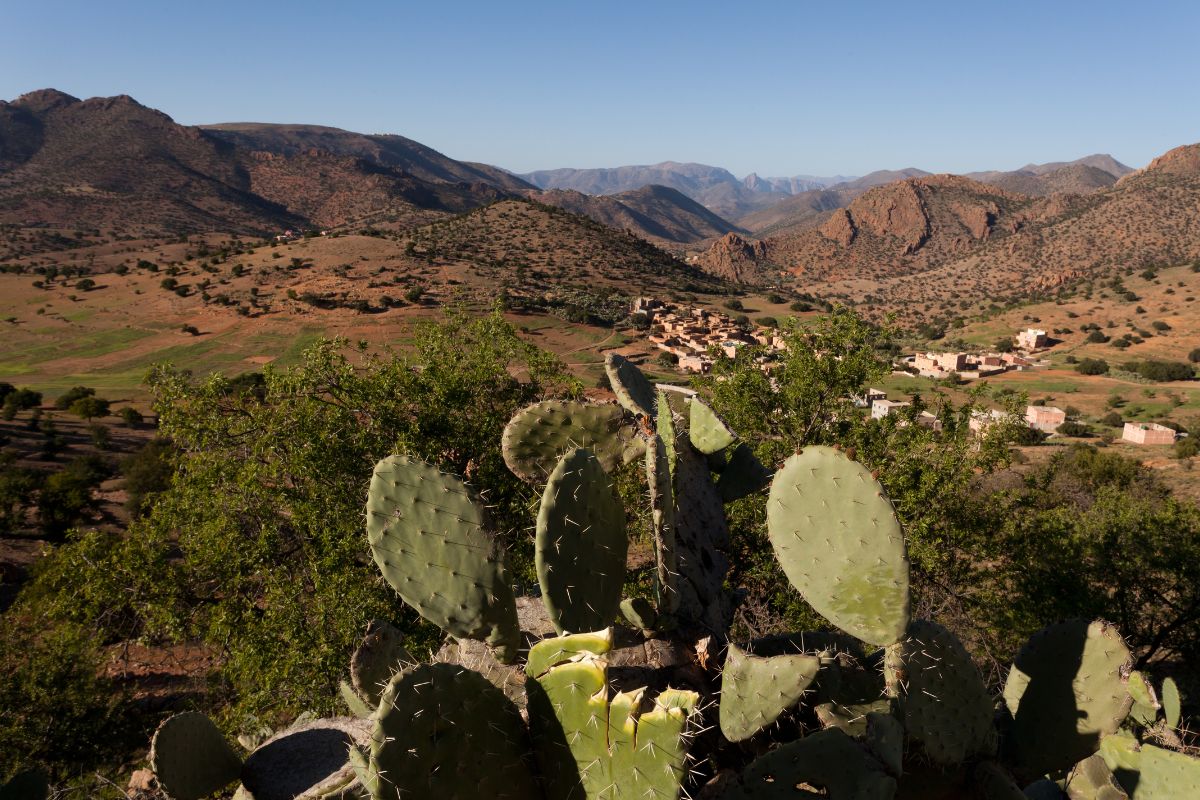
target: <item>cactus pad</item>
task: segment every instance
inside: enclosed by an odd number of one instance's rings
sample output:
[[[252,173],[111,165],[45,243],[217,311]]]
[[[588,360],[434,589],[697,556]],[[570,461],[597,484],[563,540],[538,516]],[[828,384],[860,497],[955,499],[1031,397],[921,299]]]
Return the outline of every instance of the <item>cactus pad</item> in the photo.
[[[159,725],[152,739],[149,761],[151,768],[164,792],[174,800],[200,800],[224,788],[239,779],[243,762],[221,733],[206,715],[196,712],[184,712],[170,717]]]
[[[486,528],[485,514],[462,481],[414,458],[398,454],[381,460],[374,469],[367,505],[367,529],[372,555],[391,587],[426,619],[458,638],[482,639],[495,648],[500,661],[511,662],[520,643],[515,601],[503,564],[500,548]]]
[[[721,680],[720,727],[726,738],[735,742],[745,740],[776,721],[781,714],[798,703],[820,669],[820,660],[817,656],[803,654],[760,657],[747,653],[732,642],[728,648]]]
[[[1083,760],[1072,769],[1066,780],[1065,789],[1069,800],[1128,800],[1128,796],[1118,784],[1108,766],[1099,754],[1095,754]]]
[[[624,580],[628,547],[624,509],[599,461],[586,449],[576,449],[563,456],[549,478],[543,494],[537,521],[535,560],[542,596],[551,621],[560,633],[588,631],[607,627],[617,617]]]
[[[684,764],[687,724],[700,698],[693,692],[667,690],[658,695],[653,710],[639,717],[644,689],[620,693],[608,699],[606,660],[577,643],[543,640],[535,648],[545,646],[546,652],[537,654],[539,670],[528,687],[530,729],[548,800],[617,800],[625,796],[659,800],[677,800],[686,771]],[[561,660],[546,656],[556,652]]]
[[[656,630],[659,622],[657,612],[653,605],[646,599],[639,596],[622,600],[620,604],[621,613],[625,620],[638,629],[645,632]]]
[[[880,485],[866,468],[829,447],[809,447],[789,458],[773,479],[767,508],[769,537],[785,574],[813,608],[843,630],[873,645],[884,646],[894,643],[904,634],[909,622],[909,566],[899,522]]]
[[[724,589],[724,580],[730,564],[722,549],[730,545],[729,533],[723,505],[703,456],[690,446],[685,437],[680,437],[675,445],[677,458],[675,476],[676,508],[675,521],[679,600],[678,615],[682,624],[691,625],[724,636],[732,620],[733,610],[731,599]]]
[[[1179,727],[1181,716],[1181,696],[1176,683],[1172,677],[1166,677],[1163,682],[1161,689],[1161,702],[1167,728],[1175,729]]]
[[[693,396],[689,403],[689,435],[692,445],[700,452],[707,456],[723,450],[736,442],[736,437],[714,411],[697,396]]]
[[[848,653],[838,653],[823,664],[817,679],[817,700],[813,709],[824,728],[837,728],[850,735],[858,737],[866,734],[868,716],[873,712],[888,713],[892,704],[884,694],[884,682],[881,672],[871,663],[861,663]]]
[[[655,416],[656,404],[656,391],[638,367],[623,356],[609,351],[605,358],[605,368],[612,389],[620,405],[635,415],[650,417]]]
[[[673,411],[664,390],[658,390],[657,397],[656,433],[662,440],[665,446],[665,452],[670,475],[674,478],[676,465],[676,439],[677,435]]]
[[[654,539],[656,571],[656,587],[659,607],[669,614],[674,612],[679,606],[679,593],[677,585],[678,566],[676,552],[675,498],[667,444],[657,434],[647,443],[646,466]]]
[[[1157,720],[1161,706],[1152,685],[1143,673],[1136,670],[1130,673],[1127,688],[1134,701],[1130,711],[1130,718],[1140,725],[1147,727],[1154,725]]]
[[[380,791],[375,800],[426,798],[445,800],[471,800],[481,797],[521,800],[537,796],[536,784],[526,760],[528,741],[519,711],[500,690],[476,673],[459,665],[443,664],[421,665],[394,677],[383,693],[369,747],[369,760],[363,782],[378,781]]]
[[[1075,620],[1052,625],[1034,634],[1018,654],[1004,689],[1004,700],[1013,717],[1013,741],[1018,762],[1034,775],[1066,769],[1097,751],[1102,737],[1116,732],[1130,710],[1132,702],[1126,683],[1131,664],[1130,654],[1115,628],[1104,622]]]
[[[352,685],[359,695],[372,708],[377,706],[383,690],[393,675],[415,662],[403,644],[404,634],[386,621],[376,620],[370,623],[362,641],[351,658],[350,668]]]
[[[866,730],[865,741],[872,755],[895,777],[899,777],[903,772],[904,740],[905,736],[903,725],[892,714],[875,711],[866,714]]]
[[[993,723],[993,704],[981,677],[970,656],[956,636],[937,623],[917,619],[909,626],[908,635],[898,645],[902,665],[898,709],[909,739],[920,746],[931,762],[943,767],[958,765],[972,755],[993,753],[996,744]]]
[[[885,773],[870,755],[841,730],[827,729],[785,744],[759,757],[746,768],[733,786],[722,796],[722,800],[793,800],[797,798],[827,798],[831,800],[891,800],[896,790],[896,780]]]
[[[744,442],[738,444],[729,457],[717,480],[716,487],[723,502],[729,503],[758,491],[770,483],[773,473],[762,464],[748,445]]]
[[[1177,798],[1200,797],[1200,758],[1145,743],[1141,749],[1141,770],[1131,795],[1136,800],[1173,800]]]
[[[339,693],[347,707],[354,716],[364,718],[370,716],[374,710],[353,688],[350,684],[342,680],[339,684]]]
[[[502,440],[502,449],[505,462],[514,474],[529,483],[541,483],[554,468],[563,454],[577,448],[588,448],[608,472],[639,458],[646,448],[634,425],[630,424],[625,410],[619,405],[550,400],[528,406],[514,415],[505,428]]]

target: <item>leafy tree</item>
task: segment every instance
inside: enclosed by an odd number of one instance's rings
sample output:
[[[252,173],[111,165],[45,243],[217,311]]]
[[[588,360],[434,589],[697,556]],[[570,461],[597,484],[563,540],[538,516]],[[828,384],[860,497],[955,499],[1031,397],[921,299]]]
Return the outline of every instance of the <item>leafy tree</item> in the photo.
[[[60,538],[87,513],[96,509],[99,504],[93,490],[109,476],[109,468],[98,456],[82,456],[72,460],[61,470],[46,477],[38,494],[37,507],[39,523],[44,534],[51,538]]]
[[[66,410],[70,408],[72,404],[81,399],[95,396],[96,390],[93,388],[82,386],[75,386],[65,392],[55,400],[55,407],[59,409]]]
[[[30,469],[19,467],[15,464],[15,455],[0,450],[0,533],[12,533],[22,526],[25,516],[25,508],[29,506],[35,493],[41,482],[40,474]]]
[[[994,633],[1011,637],[1010,646],[1050,620],[1074,617],[1107,619],[1116,625],[1135,650],[1139,666],[1168,654],[1190,660],[1200,654],[1200,510],[1173,498],[1145,467],[1120,455],[1077,444],[1032,473],[1021,492],[1004,505],[1003,524],[989,549],[999,580],[989,586],[998,602],[979,606],[989,610]]]
[[[102,417],[107,415],[109,411],[110,401],[92,396],[78,398],[69,407],[69,412],[84,419],[89,420],[98,417]]]
[[[176,466],[177,450],[166,438],[156,437],[148,442],[139,450],[123,459],[118,468],[123,480],[123,485],[127,495],[126,508],[134,518],[142,516],[148,509],[155,495],[169,488]]]
[[[134,407],[130,406],[125,406],[119,410],[119,415],[126,425],[130,427],[136,427],[144,422],[144,415]]]
[[[1075,367],[1077,372],[1084,375],[1098,375],[1107,374],[1109,370],[1109,363],[1103,359],[1082,358]]]
[[[149,377],[162,432],[179,448],[177,467],[169,487],[155,496],[149,514],[133,523],[125,540],[88,535],[57,549],[35,592],[60,615],[92,623],[106,636],[199,637],[222,653],[221,682],[239,711],[260,715],[294,713],[302,708],[331,711],[336,701],[336,681],[369,619],[388,618],[415,634],[414,648],[436,639],[378,578],[363,532],[362,511],[371,469],[380,457],[405,450],[464,476],[485,492],[496,528],[508,547],[514,578],[529,583],[533,572],[529,536],[533,490],[509,473],[498,447],[503,426],[518,408],[550,395],[579,391],[556,358],[527,343],[498,314],[474,320],[455,314],[444,322],[422,324],[408,353],[382,356],[350,352],[345,341],[324,341],[309,349],[295,368],[264,370],[264,395],[232,391],[230,381],[219,375],[197,382],[186,373],[161,365]],[[69,585],[105,586],[119,575],[131,586],[117,593],[74,590],[69,604],[59,599]]]

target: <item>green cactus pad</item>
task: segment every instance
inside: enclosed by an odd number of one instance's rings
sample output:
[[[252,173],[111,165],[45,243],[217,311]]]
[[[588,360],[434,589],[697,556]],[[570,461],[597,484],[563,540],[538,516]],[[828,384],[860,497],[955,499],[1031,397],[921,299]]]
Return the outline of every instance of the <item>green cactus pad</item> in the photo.
[[[1067,777],[1065,788],[1069,800],[1128,800],[1128,796],[1119,785],[1104,760],[1098,753],[1082,761],[1073,768]]]
[[[1161,689],[1161,702],[1167,728],[1178,729],[1181,717],[1181,696],[1176,683],[1172,677],[1166,677],[1163,682]]]
[[[370,706],[353,688],[349,683],[342,681],[339,684],[339,693],[351,713],[355,716],[364,718],[369,716],[374,712],[374,707]]]
[[[1130,673],[1127,687],[1133,701],[1129,717],[1143,727],[1154,726],[1158,717],[1158,712],[1161,707],[1153,688],[1146,676],[1139,671],[1136,670]]]
[[[905,733],[902,723],[891,714],[875,711],[866,714],[866,730],[865,741],[871,753],[893,777],[900,777],[903,770],[904,746]]]
[[[987,760],[976,765],[971,772],[971,781],[973,792],[972,797],[978,800],[1026,800],[1026,796],[1009,773],[996,763]]]
[[[689,403],[689,435],[691,443],[699,452],[708,455],[724,450],[736,441],[736,437],[714,411],[697,396],[693,396]]]
[[[505,428],[502,439],[502,450],[505,461],[512,472],[525,481],[540,484],[554,468],[563,454],[577,448],[586,448],[593,453],[608,473],[642,456],[646,446],[624,410],[620,405],[551,400],[530,405],[514,415]]]
[[[827,447],[809,447],[789,458],[772,480],[767,510],[769,536],[784,573],[812,607],[844,631],[873,645],[884,646],[894,643],[904,634],[909,622],[909,566],[900,524],[890,503],[869,471],[841,452]]]
[[[722,550],[730,545],[729,533],[722,502],[703,456],[690,446],[685,437],[679,437],[676,446],[677,459],[674,485],[676,493],[676,558],[679,574],[676,582],[679,592],[678,617],[682,626],[724,636],[732,620],[733,606],[723,584],[730,563]]]
[[[733,786],[722,795],[722,800],[793,800],[797,798],[827,798],[831,800],[892,800],[896,790],[896,780],[884,772],[862,747],[839,729],[827,729],[785,744],[759,757],[746,768]]]
[[[659,622],[657,612],[650,600],[640,597],[623,599],[620,604],[621,614],[628,623],[642,631],[655,631]]]
[[[727,463],[717,479],[716,488],[723,502],[727,503],[735,501],[758,491],[770,483],[773,473],[761,463],[747,444],[740,442],[730,455]]]
[[[605,358],[605,369],[613,391],[620,405],[635,415],[649,417],[654,417],[656,412],[656,391],[637,366],[619,354],[608,352]]]
[[[884,693],[885,686],[882,674],[871,662],[860,662],[848,653],[838,653],[824,660],[816,682],[817,694],[814,710],[823,727],[839,729],[852,736],[859,737],[866,735],[868,718],[871,713],[889,713],[892,703]]]
[[[1116,629],[1104,622],[1075,620],[1052,625],[1034,634],[1018,654],[1004,689],[1004,700],[1013,718],[1013,740],[1017,761],[1033,775],[1067,769],[1097,751],[1102,737],[1116,732],[1133,705],[1126,681],[1131,665],[1130,655]]]
[[[720,728],[727,739],[736,742],[745,740],[776,721],[782,713],[797,704],[820,670],[820,659],[815,656],[802,654],[761,657],[747,653],[732,642],[728,648],[721,679]]]
[[[388,582],[405,601],[425,618],[457,638],[482,639],[495,648],[498,658],[507,664],[515,659],[520,640],[515,601],[503,564],[503,555],[493,536],[487,531],[484,513],[462,481],[414,458],[398,454],[381,460],[374,469],[366,510],[368,537],[374,559]]]
[[[624,510],[608,476],[596,458],[586,449],[576,449],[563,456],[547,481],[539,510],[536,529],[535,562],[543,599],[551,621],[559,633],[589,631],[607,627],[617,617],[625,575],[628,546]]]
[[[996,745],[991,698],[970,656],[956,636],[937,623],[916,619],[909,627],[907,636],[897,645],[902,663],[901,690],[897,699],[898,712],[910,741],[918,745],[932,763],[944,767],[962,764],[969,756],[993,753]]]
[[[656,433],[665,445],[665,453],[670,475],[674,478],[676,466],[676,439],[678,435],[675,424],[673,411],[664,390],[658,390],[657,399]]]
[[[404,634],[386,621],[376,620],[370,623],[362,641],[352,657],[350,669],[352,685],[359,695],[372,708],[377,706],[383,690],[393,675],[415,662],[403,644]]]
[[[1098,753],[1112,772],[1120,781],[1122,775],[1136,775],[1141,769],[1141,746],[1136,738],[1125,730],[1113,735],[1105,736],[1101,741]]]
[[[370,739],[373,723],[366,719],[341,717],[301,721],[265,741],[246,760],[242,770],[242,784],[247,793],[256,800],[310,800],[338,796],[352,796],[358,787],[355,771],[349,759],[349,751],[367,743]]]
[[[1143,744],[1141,750],[1141,769],[1131,796],[1135,800],[1171,800],[1200,797],[1200,758],[1148,744]]]
[[[617,800],[626,796],[660,800],[674,800],[679,797],[685,772],[685,732],[688,721],[699,701],[697,693],[669,690],[662,692],[651,711],[638,717],[644,689],[607,696],[607,663],[598,655],[582,651],[572,660],[550,667],[528,685],[530,731],[548,800]]]
[[[441,800],[474,800],[481,797],[523,800],[537,796],[536,782],[525,759],[529,747],[521,714],[502,692],[477,673],[460,666],[443,663],[419,666],[394,677],[383,693],[369,747],[368,779],[377,775],[381,790],[374,800],[409,800],[413,798],[437,798]]]
[[[200,800],[224,788],[239,779],[243,761],[208,717],[199,712],[184,712],[170,717],[159,725],[152,739],[149,760],[151,768],[164,792],[174,800]]]
[[[527,660],[526,671],[527,676],[536,678],[543,675],[556,665],[583,657],[604,655],[611,651],[613,644],[613,630],[609,628],[601,631],[574,634],[543,639],[535,643],[530,649]]]
[[[672,614],[678,608],[680,598],[677,584],[678,568],[676,550],[675,498],[667,446],[660,436],[656,435],[647,443],[646,464],[654,538],[656,573],[656,588],[659,607],[667,614]]]
[[[45,800],[49,792],[49,788],[46,776],[38,769],[28,769],[13,775],[7,782],[0,786],[0,800]]]

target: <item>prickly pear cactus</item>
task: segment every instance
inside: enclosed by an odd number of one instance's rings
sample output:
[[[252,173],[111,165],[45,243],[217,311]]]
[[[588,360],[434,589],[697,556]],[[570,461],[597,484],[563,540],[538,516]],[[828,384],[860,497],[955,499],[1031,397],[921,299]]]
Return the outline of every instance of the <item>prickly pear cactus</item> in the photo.
[[[820,669],[820,660],[817,656],[802,654],[762,657],[749,654],[732,642],[728,649],[721,680],[721,697],[719,713],[721,731],[727,739],[734,742],[743,741],[776,721],[782,713],[798,704]]]
[[[903,771],[904,745],[905,735],[903,725],[892,714],[875,711],[866,714],[866,730],[864,741],[872,755],[883,765],[887,772],[895,777],[900,777]]]
[[[1130,673],[1127,688],[1134,701],[1130,711],[1130,719],[1145,727],[1155,725],[1161,706],[1152,685],[1143,673],[1136,670]]]
[[[1128,800],[1127,794],[1117,783],[1112,773],[1101,756],[1096,753],[1077,764],[1068,775],[1065,784],[1067,796],[1072,800]]]
[[[861,662],[849,653],[829,654],[828,663],[824,663],[817,679],[817,694],[814,710],[822,726],[826,728],[837,728],[852,736],[858,737],[866,735],[867,719],[872,712],[889,713],[892,703],[885,695],[884,681],[878,664],[867,658]]]
[[[646,457],[646,468],[652,518],[655,551],[657,599],[659,607],[664,613],[673,614],[678,608],[680,599],[677,584],[678,567],[676,549],[675,498],[667,446],[657,433],[647,444]]]
[[[605,368],[612,390],[621,406],[637,416],[654,417],[656,412],[656,391],[637,366],[619,354],[608,352],[605,359]]]
[[[826,447],[809,447],[789,458],[773,479],[767,507],[769,537],[784,572],[812,607],[841,629],[869,643],[884,647],[901,639],[909,623],[909,565],[900,524],[882,488],[868,470],[839,451]]]
[[[628,796],[653,800],[677,800],[686,774],[686,729],[700,699],[695,692],[664,690],[656,699],[652,710],[639,716],[645,689],[608,696],[607,665],[602,653],[611,642],[611,631],[543,640],[532,647],[527,672],[533,680],[528,684],[530,733],[548,800],[619,800]]]
[[[530,747],[519,711],[500,691],[480,675],[461,666],[442,663],[418,666],[393,678],[383,694],[367,752],[351,757],[362,782],[373,789],[372,800],[409,800],[413,798],[436,798],[440,800],[474,800],[481,797],[521,800],[538,797],[536,783],[526,759]]]
[[[1168,677],[1163,680],[1161,695],[1161,700],[1165,723],[1169,729],[1178,729],[1181,717],[1181,696],[1174,678]]]
[[[727,448],[736,441],[736,437],[714,411],[696,395],[689,400],[689,434],[692,445],[700,452],[706,455],[711,455]]]
[[[674,413],[664,390],[658,390],[656,397],[656,410],[655,431],[664,444],[665,454],[670,476],[674,478],[676,466],[676,443],[677,434],[674,417]]]
[[[1013,718],[1013,743],[1017,762],[1031,774],[1043,774],[1068,768],[1098,750],[1102,737],[1115,733],[1128,714],[1133,701],[1126,685],[1131,666],[1130,654],[1116,629],[1106,622],[1074,620],[1051,625],[1034,634],[1018,654],[1004,689],[1004,700]]]
[[[368,537],[373,557],[386,579],[406,603],[415,608],[421,615],[455,637],[485,640],[494,648],[500,660],[511,664],[520,642],[514,597],[504,568],[501,550],[486,527],[485,515],[461,480],[415,458],[396,454],[377,463],[370,486],[366,512]]]
[[[1200,760],[1193,756],[1143,743],[1140,755],[1140,770],[1135,781],[1131,780],[1131,800],[1162,800],[1200,797]]]
[[[721,800],[794,800],[798,798],[827,798],[831,800],[892,800],[896,790],[896,782],[866,750],[839,729],[827,729],[785,744],[759,757],[747,767],[732,786],[721,796]]]
[[[350,670],[352,687],[371,709],[377,706],[381,695],[393,675],[409,665],[416,663],[403,644],[404,636],[399,630],[386,621],[376,620],[370,623],[362,641],[351,658]]]
[[[163,791],[174,800],[200,800],[224,788],[238,780],[242,770],[242,760],[207,716],[197,712],[184,712],[170,717],[159,725],[152,739],[149,759],[150,765]]]
[[[909,627],[907,636],[896,645],[902,672],[897,700],[897,712],[905,727],[909,741],[920,747],[926,757],[936,765],[947,767],[962,764],[969,756],[993,753],[996,745],[992,701],[984,683],[969,655],[956,636],[937,623],[916,619]]]
[[[769,484],[773,473],[762,464],[748,445],[743,442],[737,445],[729,456],[726,464],[720,473],[716,483],[717,490],[723,502],[729,503],[758,491]]]
[[[502,450],[505,461],[512,472],[525,481],[532,483],[542,483],[557,464],[563,454],[577,448],[586,448],[593,453],[608,473],[642,456],[646,446],[620,405],[548,400],[526,407],[513,416],[505,428],[502,439]]]
[[[976,800],[1026,800],[1026,795],[1015,782],[1011,775],[996,763],[989,761],[984,761],[976,765],[971,773],[972,797]],[[1054,796],[1058,800],[1058,795]]]
[[[544,602],[552,622],[559,633],[595,630],[607,627],[617,616],[624,582],[628,544],[624,510],[608,476],[599,462],[587,449],[576,449],[563,456],[547,481],[537,518],[535,555],[537,572]]]

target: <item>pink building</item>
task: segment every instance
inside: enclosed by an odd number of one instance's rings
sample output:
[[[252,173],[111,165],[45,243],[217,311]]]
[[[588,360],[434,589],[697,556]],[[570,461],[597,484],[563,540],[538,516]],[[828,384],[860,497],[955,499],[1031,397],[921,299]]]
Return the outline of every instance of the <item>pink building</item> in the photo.
[[[1173,444],[1176,437],[1176,432],[1170,428],[1154,423],[1143,423],[1127,422],[1124,426],[1122,439],[1137,444],[1157,445],[1164,444]]]
[[[1035,350],[1045,346],[1048,342],[1046,331],[1037,329],[1030,328],[1017,334],[1016,341],[1018,347],[1025,350]]]
[[[1031,428],[1048,433],[1056,431],[1066,420],[1065,411],[1056,407],[1029,405],[1026,410],[1026,420]]]

